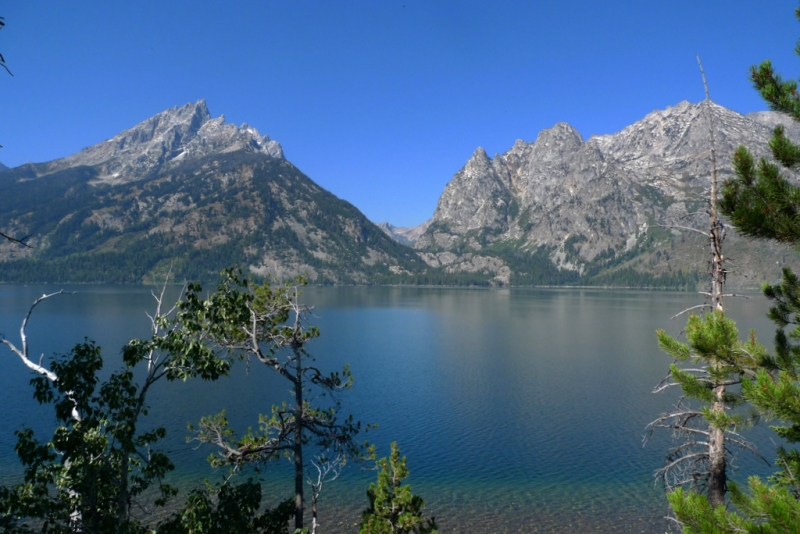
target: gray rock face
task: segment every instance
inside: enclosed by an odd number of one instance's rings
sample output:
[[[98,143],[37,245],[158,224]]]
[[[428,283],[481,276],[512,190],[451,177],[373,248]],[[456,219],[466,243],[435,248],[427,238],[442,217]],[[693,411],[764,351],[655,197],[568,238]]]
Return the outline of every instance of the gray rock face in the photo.
[[[480,146],[467,162],[463,169],[459,171],[445,189],[438,202],[433,221],[447,223],[454,234],[463,234],[471,230],[486,228],[502,229],[504,225],[504,216],[507,209],[509,193],[508,177],[498,173],[493,162]]]
[[[239,127],[225,123],[224,116],[212,119],[204,99],[182,106],[166,110],[103,142],[86,148],[71,156],[46,164],[50,172],[81,165],[99,166],[101,170],[98,180],[107,183],[123,183],[136,180],[188,159],[215,153],[233,152],[239,150],[266,154],[274,158],[283,159],[283,150],[278,142],[270,140],[269,136],[261,136],[257,130],[245,124]]]
[[[766,111],[764,112],[755,112],[747,114],[746,118],[750,119],[767,127],[772,130],[779,125],[784,126],[789,136],[795,138],[800,138],[800,125],[785,114]]]
[[[747,146],[759,156],[765,156],[774,125],[785,124],[800,139],[800,129],[788,119],[770,111],[744,116],[711,102],[696,104],[681,102],[677,106],[655,111],[618,133],[593,137],[584,142],[579,133],[565,122],[542,131],[534,142],[517,141],[506,153],[490,158],[480,147],[447,185],[440,198],[429,229],[414,244],[428,264],[472,273],[475,254],[496,259],[501,263],[483,262],[483,266],[500,276],[502,267],[509,268],[508,250],[533,253],[544,246],[553,264],[564,270],[598,272],[600,259],[606,263],[642,252],[638,262],[629,262],[632,267],[664,272],[687,267],[675,258],[687,258],[689,254],[675,254],[655,269],[650,258],[656,245],[645,237],[657,224],[707,227],[704,211],[711,174],[709,118],[713,127],[719,181],[732,174],[732,154],[739,145]],[[672,229],[672,240],[683,234]]]

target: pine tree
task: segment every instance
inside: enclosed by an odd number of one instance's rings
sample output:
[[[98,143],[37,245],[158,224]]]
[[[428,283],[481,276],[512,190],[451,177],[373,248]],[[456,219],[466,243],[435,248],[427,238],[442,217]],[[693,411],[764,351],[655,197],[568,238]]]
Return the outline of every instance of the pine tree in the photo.
[[[740,342],[734,321],[726,317],[722,311],[715,310],[704,318],[694,315],[690,316],[685,330],[688,343],[682,343],[660,330],[656,333],[660,347],[677,362],[687,362],[693,364],[687,369],[674,364],[670,368],[671,379],[683,390],[683,398],[673,412],[665,414],[651,424],[651,428],[667,428],[682,437],[681,443],[674,448],[657,474],[662,479],[667,490],[687,486],[691,489],[705,491],[712,506],[724,505],[727,487],[728,451],[732,445],[751,450],[750,446],[736,431],[744,422],[740,416],[733,415],[729,410],[742,404],[745,400],[740,389],[734,389],[755,366],[765,352],[752,335],[748,342]],[[717,456],[713,454],[718,450],[722,453]]]
[[[757,162],[747,148],[739,147],[734,156],[735,177],[724,184],[721,208],[740,232],[751,237],[800,246],[800,187],[783,174],[794,174],[800,167],[800,147],[787,138],[785,129],[780,125],[775,130],[769,144],[774,161],[763,158]],[[776,429],[779,435],[791,443],[800,443],[800,384],[798,377],[800,370],[800,282],[791,268],[785,267],[781,283],[764,286],[763,293],[775,303],[768,314],[778,327],[775,339],[775,355],[764,361],[763,368],[753,382],[747,384],[745,392],[749,401],[765,413],[788,423],[786,427]],[[766,61],[751,68],[750,80],[772,110],[783,113],[800,122],[800,96],[797,91],[797,81],[784,79],[774,71],[770,61]],[[783,469],[776,479],[796,496],[800,497],[800,452],[780,449],[778,463]],[[800,7],[794,12],[800,20]],[[794,328],[787,335],[786,328],[790,326]],[[800,55],[800,41],[795,50]]]
[[[785,128],[778,126],[769,144],[774,161],[763,158],[757,162],[747,148],[739,147],[734,155],[735,177],[723,183],[721,209],[741,234],[800,247],[800,188],[783,174],[796,172],[800,163],[800,147],[787,138]],[[670,502],[685,532],[727,532],[800,533],[800,451],[779,448],[777,463],[781,470],[766,483],[755,477],[750,478],[747,493],[731,482],[730,491],[737,513],[730,512],[721,507],[713,508],[702,495],[677,491],[670,495]],[[800,281],[790,268],[785,268],[781,283],[764,286],[764,294],[775,303],[768,314],[778,327],[775,339],[775,354],[758,357],[758,369],[754,376],[742,382],[742,392],[746,400],[766,415],[784,421],[787,426],[773,427],[789,444],[800,442],[800,329]],[[795,80],[785,81],[774,71],[770,62],[766,61],[751,68],[751,81],[772,110],[784,113],[796,121],[800,121],[800,98]],[[786,327],[794,327],[787,335]],[[800,42],[795,50],[800,54]],[[795,14],[800,19],[800,8]]]
[[[661,330],[657,333],[660,346],[677,362],[692,362],[691,368],[682,368],[674,363],[667,378],[654,390],[658,392],[671,386],[679,386],[685,393],[672,412],[663,414],[649,425],[649,433],[658,428],[671,430],[681,441],[666,457],[664,466],[655,473],[668,491],[686,486],[694,490],[704,491],[712,507],[725,505],[731,444],[750,450],[753,448],[735,431],[741,421],[729,415],[729,410],[743,402],[738,387],[743,376],[757,365],[754,355],[763,352],[753,338],[748,352],[738,340],[735,324],[724,316],[723,289],[727,273],[723,265],[722,246],[725,234],[723,225],[719,217],[716,157],[710,99],[702,64],[698,58],[706,94],[703,109],[708,119],[711,163],[711,187],[708,202],[709,228],[707,232],[694,230],[707,236],[710,246],[709,276],[710,288],[705,294],[711,302],[695,306],[681,313],[698,308],[710,308],[711,312],[704,320],[693,314],[689,318],[686,330],[689,345],[680,343]]]
[[[405,457],[401,457],[397,443],[392,442],[390,457],[378,460],[377,465],[379,469],[377,483],[371,484],[367,493],[371,505],[363,514],[359,534],[437,534],[437,528],[434,518],[425,520],[422,516],[423,498],[412,494],[410,485],[401,485],[403,480],[409,476]]]

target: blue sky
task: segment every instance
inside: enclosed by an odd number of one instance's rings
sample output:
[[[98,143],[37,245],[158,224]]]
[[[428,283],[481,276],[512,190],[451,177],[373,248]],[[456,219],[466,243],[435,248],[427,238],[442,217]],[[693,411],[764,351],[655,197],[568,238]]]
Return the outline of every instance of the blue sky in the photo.
[[[616,132],[653,110],[705,97],[695,55],[701,55],[714,101],[742,113],[766,109],[747,80],[748,66],[769,58],[787,78],[800,74],[800,58],[792,53],[800,31],[794,12],[797,1],[679,0],[580,1],[294,0],[215,1],[207,0],[140,0],[136,2],[23,0],[0,5],[7,27],[0,32],[0,51],[15,76],[0,75],[0,162],[11,166],[60,158],[106,139],[167,108],[206,98],[212,116],[224,115],[229,122],[250,124],[282,144],[287,158],[319,184],[359,208],[370,220],[411,227],[431,217],[443,188],[479,145],[491,155],[508,150],[517,138],[533,142],[539,131],[565,120],[585,136]]]

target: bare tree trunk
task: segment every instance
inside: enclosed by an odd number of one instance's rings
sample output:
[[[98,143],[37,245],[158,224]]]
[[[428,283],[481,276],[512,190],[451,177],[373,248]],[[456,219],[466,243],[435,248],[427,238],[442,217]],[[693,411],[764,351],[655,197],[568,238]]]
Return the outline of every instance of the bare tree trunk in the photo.
[[[726,273],[723,267],[722,242],[723,238],[723,228],[718,216],[717,203],[717,182],[713,133],[712,128],[712,181],[710,210],[711,226],[710,231],[711,253],[711,293],[713,312],[724,313],[723,300],[723,289]],[[724,430],[709,425],[709,466],[708,497],[709,503],[713,506],[725,505],[727,460],[725,449],[725,434]],[[722,414],[725,410],[725,384],[717,382],[713,390],[716,399],[711,408],[712,412]],[[710,364],[716,368],[720,365],[719,361]],[[707,97],[705,105],[710,106],[710,101]]]
[[[312,523],[311,534],[317,534],[318,521],[317,520],[317,501],[318,495],[316,492],[312,492]]]
[[[709,459],[708,501],[713,506],[725,505],[727,460],[725,449],[725,431],[710,424],[709,429],[709,443],[708,447]],[[712,260],[711,261],[712,304],[714,312],[724,313],[722,288],[725,280],[725,271],[722,265],[723,258],[722,251],[722,226],[718,218],[716,201],[717,197],[716,167],[714,166],[712,181],[711,208],[711,228],[710,235]],[[716,382],[713,390],[716,401],[711,406],[711,412],[718,414],[724,413],[726,406],[724,399],[725,389],[724,383]],[[719,367],[720,363],[715,361],[710,364],[715,368]],[[714,151],[712,147],[712,162],[714,159]]]
[[[304,502],[303,504],[304,482],[303,447],[303,399],[301,349],[298,347],[292,347],[296,360],[295,389],[295,424],[294,447],[295,487],[295,529],[303,529]]]
[[[725,282],[726,274],[723,264],[722,243],[724,239],[724,228],[719,218],[717,203],[718,190],[714,134],[711,105],[707,82],[701,61],[698,55],[698,62],[701,70],[706,98],[704,105],[708,120],[711,145],[712,172],[709,217],[710,215],[710,226],[709,237],[711,249],[711,260],[710,264],[712,309],[716,312],[724,313],[723,300],[723,287]],[[707,489],[709,503],[713,506],[725,505],[727,469],[727,461],[725,449],[725,431],[709,424],[708,452],[709,456],[709,476]],[[716,381],[713,390],[716,401],[712,404],[711,411],[719,414],[724,413],[726,407],[724,399],[725,385]],[[720,364],[716,361],[711,363],[712,367],[717,368]]]
[[[343,456],[338,453],[333,459],[329,459],[325,456],[318,456],[310,461],[317,471],[316,481],[308,474],[307,481],[312,491],[311,497],[312,509],[312,521],[311,534],[317,534],[320,527],[318,516],[317,503],[325,482],[335,480],[339,477],[343,464]]]

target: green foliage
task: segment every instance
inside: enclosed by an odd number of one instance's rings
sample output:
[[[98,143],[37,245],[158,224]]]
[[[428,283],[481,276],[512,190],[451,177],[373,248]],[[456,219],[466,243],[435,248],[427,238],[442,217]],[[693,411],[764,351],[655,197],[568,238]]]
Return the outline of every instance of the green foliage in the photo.
[[[711,507],[706,497],[694,492],[684,492],[681,488],[669,494],[668,499],[677,519],[682,523],[684,534],[731,534],[735,533],[768,534],[790,534],[800,532],[800,509],[797,502],[797,496],[779,485],[770,485],[763,482],[757,477],[750,477],[749,482],[749,492],[745,493],[733,482],[730,486],[732,501],[738,513],[727,510],[724,506]]]
[[[714,384],[735,382],[736,378],[751,372],[765,356],[765,349],[751,336],[747,342],[740,342],[734,321],[724,316],[722,312],[715,311],[709,314],[703,319],[693,313],[688,320],[686,330],[687,344],[681,343],[667,335],[662,329],[657,332],[659,346],[673,358],[680,361],[686,360],[707,365],[705,372],[699,378],[695,373],[684,371],[673,365],[672,376],[682,387],[687,396],[709,403],[714,402],[715,398],[710,395]],[[736,406],[742,402],[741,395],[728,393],[723,399],[727,406]]]
[[[398,445],[394,441],[391,445],[391,453],[389,458],[383,458],[377,461],[378,473],[377,482],[370,484],[367,494],[370,504],[369,508],[362,514],[362,522],[359,530],[360,534],[388,534],[403,533],[434,534],[438,532],[434,518],[425,520],[422,515],[424,504],[422,497],[412,494],[410,485],[402,485],[402,481],[408,477],[409,472],[406,466],[406,457],[400,457]]]
[[[286,534],[288,522],[294,514],[294,501],[288,498],[273,509],[268,509],[259,514],[261,503],[261,485],[250,478],[247,482],[236,485],[225,483],[216,488],[210,486],[190,492],[181,510],[173,515],[170,519],[159,524],[157,534]]]
[[[675,411],[664,415],[651,424],[651,428],[667,428],[687,439],[667,456],[664,467],[658,472],[667,489],[687,485],[697,489],[705,486],[712,470],[707,441],[711,440],[711,428],[728,433],[747,423],[743,416],[728,410],[744,403],[743,391],[734,388],[746,376],[751,376],[767,353],[752,334],[746,342],[739,341],[735,323],[721,312],[715,311],[702,318],[693,314],[689,317],[685,332],[688,343],[682,343],[661,330],[657,332],[659,347],[677,362],[686,363],[689,367],[671,364],[670,373],[673,383],[682,389],[684,399],[700,403],[695,407],[682,400]],[[747,449],[747,444],[734,437],[728,440]],[[711,408],[719,405],[726,406],[725,410]],[[721,468],[727,470],[727,459]]]
[[[775,162],[762,158],[758,163],[745,147],[739,147],[734,154],[735,177],[724,182],[720,207],[740,232],[749,236],[799,246],[800,239],[800,188],[782,175],[782,171],[796,172],[800,158],[800,148],[788,139],[784,128],[779,126],[774,132],[769,145]],[[670,503],[687,533],[727,533],[732,532],[769,533],[800,533],[800,451],[779,447],[777,464],[780,469],[766,484],[756,477],[749,478],[749,492],[743,492],[734,483],[730,485],[731,499],[736,511],[727,511],[722,506],[712,509],[704,496],[676,491],[670,495]],[[764,286],[764,294],[775,303],[768,314],[778,327],[775,338],[775,354],[756,351],[754,360],[757,364],[742,382],[742,397],[768,418],[776,418],[787,425],[771,427],[789,444],[800,442],[800,382],[797,375],[800,370],[800,284],[796,275],[786,267],[781,283]],[[774,71],[770,62],[766,61],[751,68],[751,80],[771,109],[787,114],[795,120],[800,122],[800,98],[795,81],[785,81]],[[750,347],[756,344],[752,333]],[[795,14],[800,18],[800,8]],[[800,42],[796,50],[800,54]]]
[[[153,385],[163,378],[174,380],[198,376],[212,381],[227,373],[230,363],[197,339],[197,329],[186,319],[191,317],[191,303],[184,303],[176,317],[160,314],[163,294],[158,298],[159,310],[153,319],[153,334],[150,339],[130,341],[123,349],[123,369],[113,373],[103,383],[97,378],[103,363],[99,347],[88,341],[75,347],[70,354],[55,359],[48,370],[32,380],[36,401],[53,406],[58,425],[51,441],[40,442],[30,429],[19,430],[16,450],[25,470],[24,482],[11,487],[0,488],[0,524],[7,532],[114,532],[143,532],[144,528],[132,514],[150,501],[157,507],[164,506],[177,492],[161,480],[174,468],[166,454],[152,447],[167,433],[162,427],[142,431],[140,418],[148,413],[147,394]],[[135,369],[144,370],[136,373],[140,380],[134,380]],[[27,358],[27,352],[19,351],[20,357]],[[12,350],[17,351],[7,340],[3,340]]]
[[[780,174],[780,166],[763,158],[756,164],[753,157],[745,147],[739,147],[734,155],[735,177],[725,182],[723,190],[723,199],[720,205],[723,212],[730,217],[737,229],[747,235],[798,245],[800,241],[800,189]],[[750,80],[771,109],[787,114],[795,120],[800,120],[800,96],[797,91],[797,84],[794,80],[784,81],[773,69],[770,61],[765,61],[758,66],[751,67]],[[777,126],[769,146],[775,160],[786,169],[795,170],[800,160],[800,148],[787,138],[783,127]],[[800,9],[796,13],[800,19]]]
[[[681,487],[667,495],[670,505],[677,518],[681,523],[684,534],[724,534],[736,532],[748,532],[744,527],[746,522],[734,514],[729,514],[723,505],[712,507],[705,496],[692,491],[686,493]]]
[[[800,217],[800,189],[782,176],[778,165],[764,158],[757,165],[746,147],[739,147],[734,155],[734,166],[736,177],[725,182],[723,189],[723,198],[720,204],[723,213],[730,217],[736,228],[746,235],[797,245],[800,241]],[[782,127],[777,127],[770,145],[774,156],[780,163],[793,158],[780,153],[788,142]],[[793,162],[791,168],[797,165]]]
[[[35,397],[39,402],[53,405],[59,425],[50,441],[41,443],[30,429],[18,430],[16,450],[25,469],[24,482],[9,488],[0,488],[0,524],[5,532],[144,532],[144,528],[131,515],[131,509],[146,490],[156,483],[159,495],[154,504],[163,506],[176,490],[160,480],[174,467],[163,452],[150,448],[166,434],[162,427],[141,434],[136,432],[138,388],[129,369],[113,374],[106,382],[99,384],[97,374],[103,365],[100,349],[89,341],[75,347],[70,354],[53,361],[52,368],[59,378],[55,383],[44,377],[33,378]],[[148,450],[148,456],[139,455],[142,450]]]
[[[180,306],[179,319],[192,336],[203,341],[204,350],[227,353],[235,357],[255,360],[271,368],[290,383],[293,390],[292,402],[272,407],[270,415],[260,415],[258,427],[238,437],[229,426],[224,413],[202,418],[194,431],[197,440],[218,446],[218,453],[209,458],[214,467],[227,465],[235,470],[285,455],[293,459],[295,467],[295,527],[303,529],[304,450],[314,447],[331,450],[344,458],[362,458],[366,449],[354,439],[362,427],[351,416],[343,420],[338,419],[339,405],[337,400],[323,396],[348,389],[353,385],[353,378],[348,367],[339,372],[325,374],[310,363],[314,359],[305,349],[306,343],[319,336],[318,328],[306,324],[308,310],[299,303],[299,287],[306,282],[301,277],[285,285],[268,280],[259,285],[244,277],[239,270],[229,269],[224,272],[215,292],[201,301],[201,288],[197,283],[189,286],[185,303]],[[324,405],[313,405],[306,396],[311,388],[321,395],[313,397],[316,402],[328,402]]]
[[[772,286],[765,286],[764,291],[766,296],[775,302],[769,313],[770,318],[778,325],[775,337],[775,354],[762,359],[761,368],[753,379],[743,383],[743,389],[748,401],[758,408],[766,417],[779,420],[787,424],[780,426],[772,426],[773,430],[789,444],[800,443],[800,381],[797,377],[800,373],[800,327],[800,284],[796,275],[789,269],[785,269],[782,282]],[[779,447],[777,465],[782,469],[771,478],[773,482],[787,489],[795,497],[800,498],[800,451]],[[787,327],[794,327],[787,331]]]

